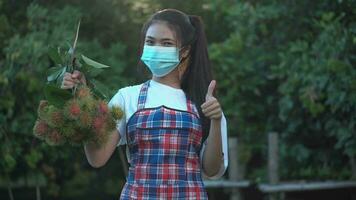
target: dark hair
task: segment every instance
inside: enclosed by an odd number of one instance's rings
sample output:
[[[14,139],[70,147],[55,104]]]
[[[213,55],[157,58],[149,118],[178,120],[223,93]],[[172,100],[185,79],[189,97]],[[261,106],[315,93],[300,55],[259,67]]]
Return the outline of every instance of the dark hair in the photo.
[[[190,55],[189,64],[182,78],[181,86],[188,98],[194,102],[198,110],[201,120],[203,128],[203,142],[209,134],[210,124],[210,120],[203,115],[200,105],[204,103],[208,87],[212,79],[212,71],[208,55],[207,42],[204,30],[203,22],[199,16],[188,15],[178,10],[172,9],[165,9],[154,13],[143,26],[141,34],[141,43],[139,55],[142,55],[143,48],[145,41],[146,32],[151,25],[157,22],[165,22],[176,34],[177,39],[181,42],[181,47],[186,47],[190,46]]]

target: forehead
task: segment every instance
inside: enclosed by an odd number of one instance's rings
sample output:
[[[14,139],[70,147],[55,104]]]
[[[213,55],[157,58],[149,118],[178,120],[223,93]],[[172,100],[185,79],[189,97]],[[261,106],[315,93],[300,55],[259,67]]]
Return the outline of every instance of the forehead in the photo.
[[[146,37],[151,36],[149,37],[153,37],[156,39],[170,39],[174,40],[176,39],[175,34],[168,26],[167,24],[163,23],[154,23],[148,27],[146,34]]]

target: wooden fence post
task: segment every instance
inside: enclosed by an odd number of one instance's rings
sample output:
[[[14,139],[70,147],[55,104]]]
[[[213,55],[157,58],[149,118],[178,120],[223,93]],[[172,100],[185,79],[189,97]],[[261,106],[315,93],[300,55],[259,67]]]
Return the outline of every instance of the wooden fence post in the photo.
[[[10,200],[14,200],[13,193],[11,185],[9,185],[8,188],[8,192],[9,198]]]
[[[268,135],[268,176],[269,184],[278,184],[279,182],[279,175],[278,171],[279,165],[279,152],[278,137],[278,133],[274,132],[270,132]],[[269,196],[269,200],[275,200],[279,199],[278,197],[278,193],[270,193]],[[283,199],[284,195],[282,193],[281,195],[281,199]]]
[[[351,179],[356,180],[356,161],[355,156],[349,156],[350,160],[351,170],[352,174]]]
[[[41,200],[41,196],[40,187],[38,184],[36,187],[36,200]]]
[[[274,132],[268,134],[268,179],[270,184],[276,184],[279,182],[278,165],[279,158],[278,151],[278,134]]]
[[[238,138],[236,137],[229,137],[229,146],[228,144],[229,150],[229,154],[231,159],[229,159],[229,169],[228,167],[229,173],[229,179],[232,181],[240,181],[242,177],[239,173],[242,170],[239,170],[240,163],[239,159],[238,150]],[[242,197],[240,189],[236,188],[232,188],[232,193],[230,199],[233,200],[242,200]]]

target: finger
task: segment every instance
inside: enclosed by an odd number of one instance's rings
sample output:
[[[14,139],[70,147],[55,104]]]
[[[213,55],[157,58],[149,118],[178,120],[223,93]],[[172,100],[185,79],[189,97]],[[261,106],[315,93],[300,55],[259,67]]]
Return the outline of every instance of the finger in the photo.
[[[71,79],[67,80],[63,80],[62,84],[65,85],[72,86],[77,85],[78,81]]]
[[[217,115],[222,112],[221,111],[220,109],[216,109],[214,110],[213,110],[205,114],[205,116],[210,118],[215,115]]]
[[[66,72],[63,78],[63,80],[73,80],[77,78],[73,77],[72,78],[72,74],[67,72]]]
[[[80,83],[80,80],[78,79],[73,79],[73,83],[76,84]]]
[[[206,96],[206,100],[214,95],[213,94],[216,84],[216,81],[214,80],[212,80],[209,85],[208,88],[208,90]]]
[[[202,111],[207,112],[208,112],[219,107],[220,104],[216,101],[213,101],[211,104],[202,108]]]
[[[70,82],[63,82],[62,86],[72,88],[75,84]]]
[[[71,76],[67,77],[69,76],[66,76],[62,78],[64,79],[62,80],[67,81],[73,81],[74,80]]]
[[[220,107],[219,103],[217,102],[216,102],[211,105],[203,109],[202,110],[203,113],[207,113],[212,111],[216,109],[219,109]]]
[[[67,81],[75,83],[79,83],[81,81],[79,79],[70,77],[64,77],[63,80],[66,81]]]
[[[72,74],[68,72],[65,72],[64,77],[71,77]]]
[[[77,83],[78,81],[71,79],[65,79],[64,81],[63,79],[63,84],[68,84],[66,85],[72,84],[73,84],[73,85]]]
[[[77,70],[73,70],[75,71],[73,72],[71,77],[74,78],[80,79],[81,77],[81,72]]]
[[[215,102],[216,102],[216,99],[211,99],[207,101],[200,106],[202,107],[200,108],[205,109],[210,106]]]
[[[70,89],[73,88],[68,85],[62,84],[61,87],[61,89]]]

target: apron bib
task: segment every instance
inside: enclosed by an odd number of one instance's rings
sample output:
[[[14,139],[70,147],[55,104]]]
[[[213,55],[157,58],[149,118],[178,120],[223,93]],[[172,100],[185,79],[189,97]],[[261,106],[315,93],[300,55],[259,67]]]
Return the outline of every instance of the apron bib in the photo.
[[[129,162],[130,164],[127,179],[121,194],[120,199],[202,199],[208,199],[207,194],[202,179],[200,166],[200,151],[202,135],[202,129],[197,110],[193,103],[187,98],[187,111],[179,110],[161,106],[154,108],[145,108],[145,104],[150,81],[146,81],[141,88],[138,100],[138,109],[130,118],[127,123],[126,132],[127,144],[129,151]]]

